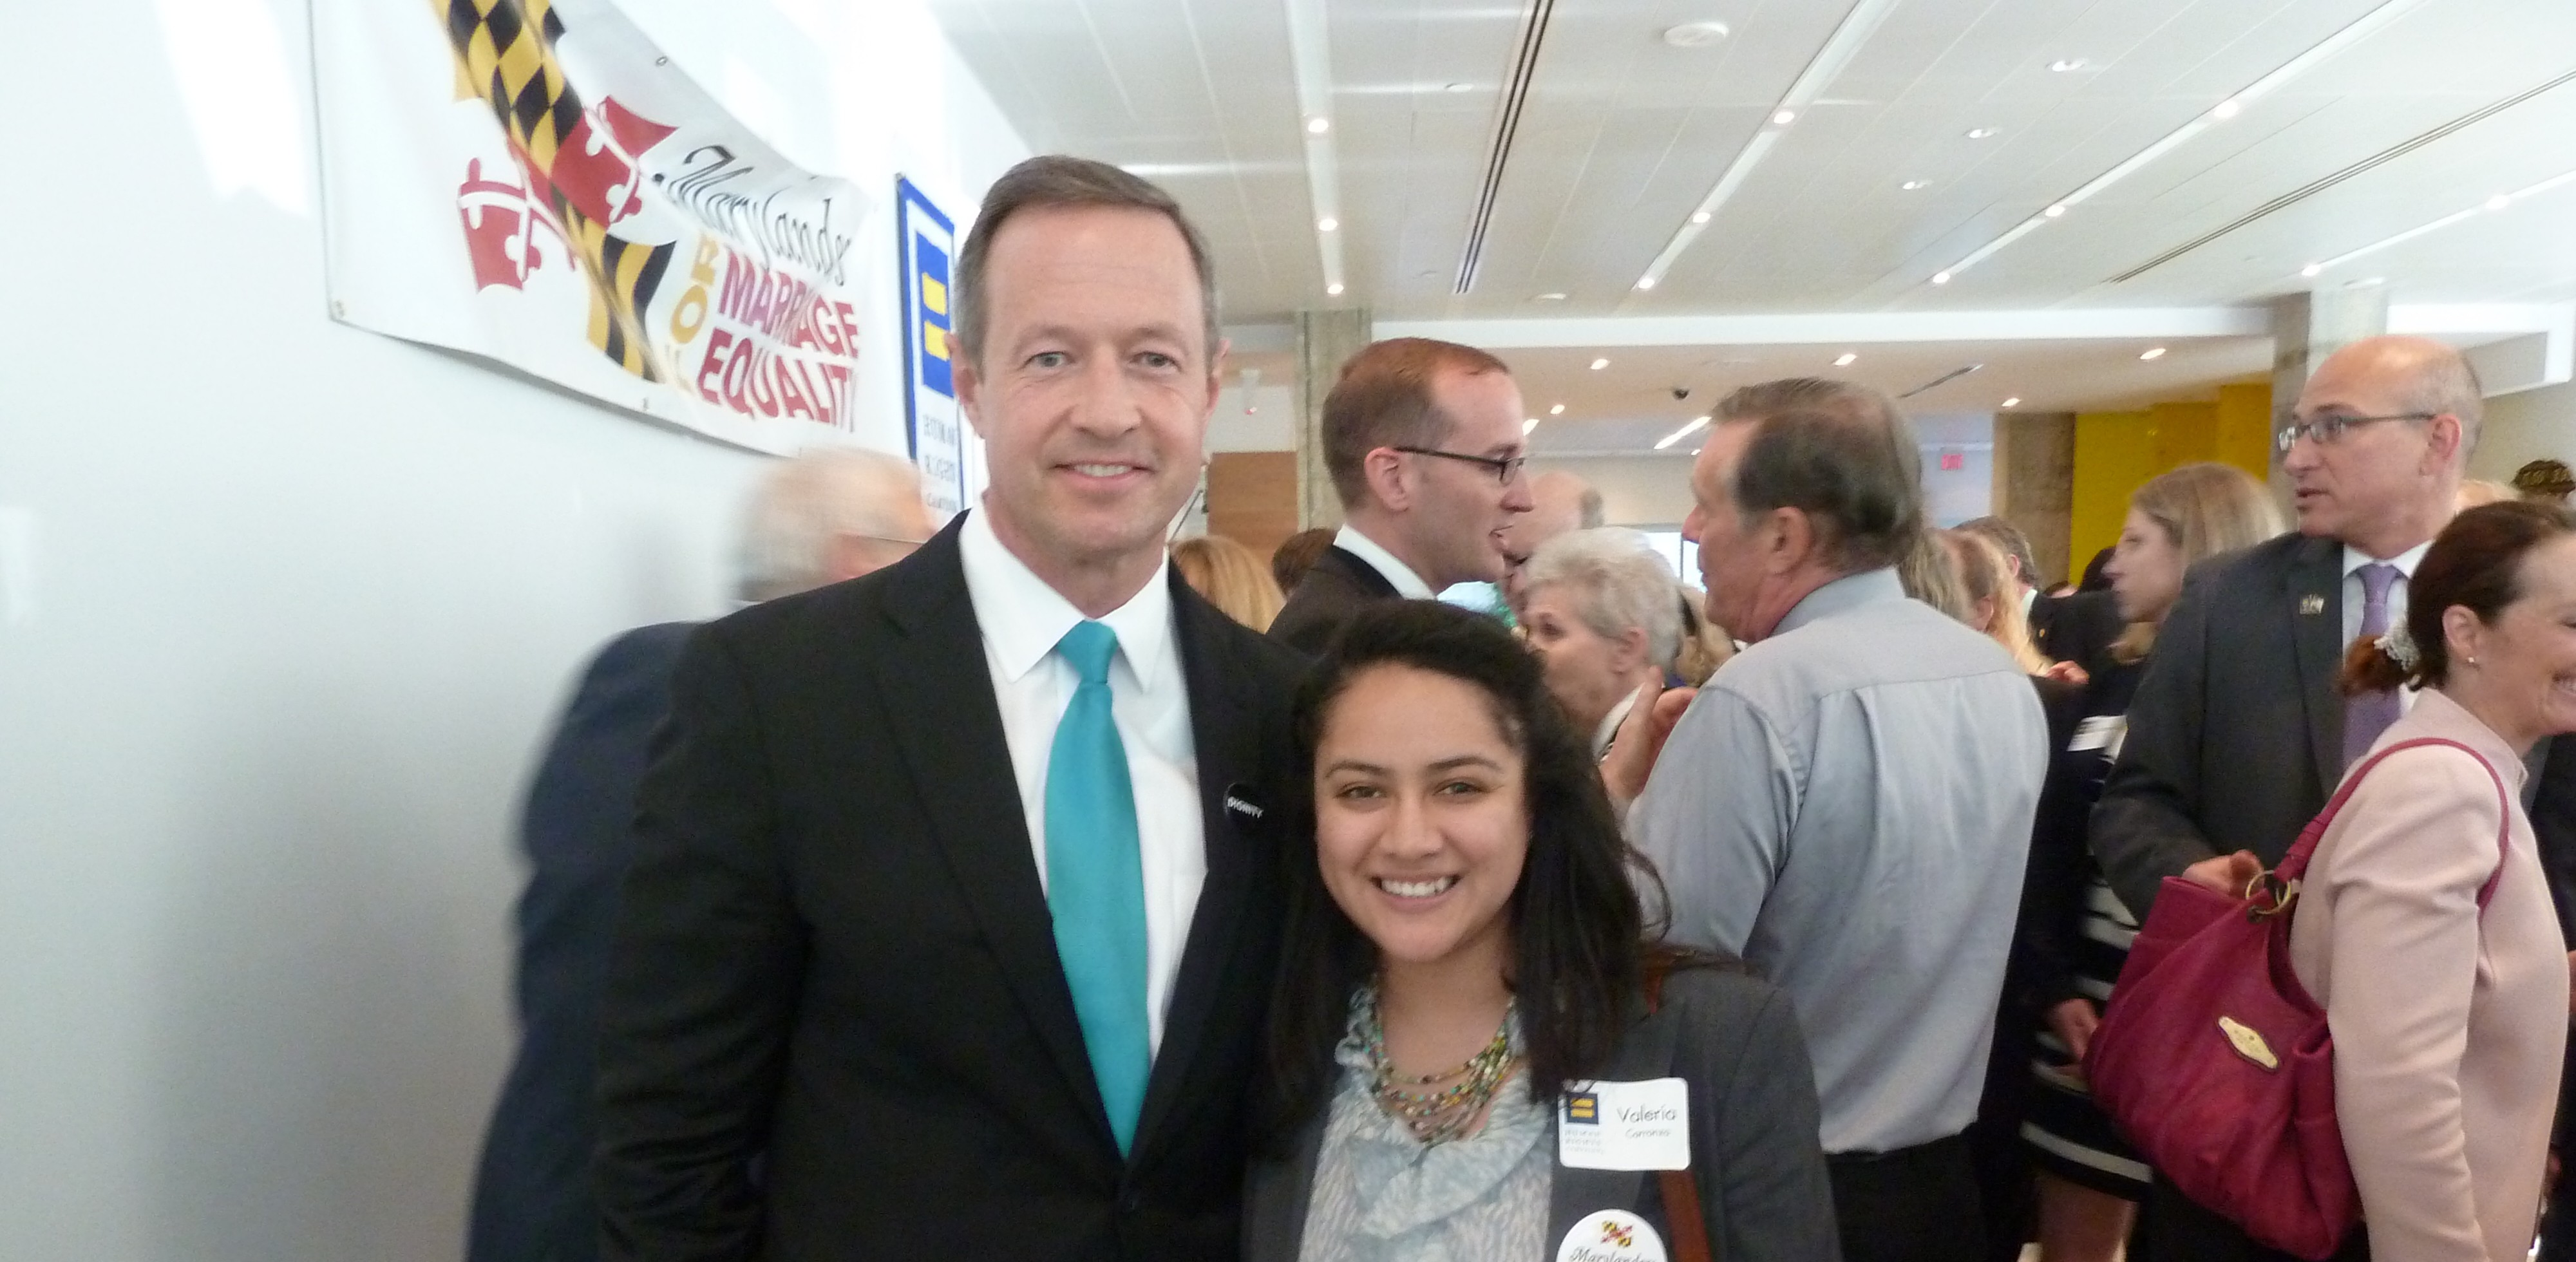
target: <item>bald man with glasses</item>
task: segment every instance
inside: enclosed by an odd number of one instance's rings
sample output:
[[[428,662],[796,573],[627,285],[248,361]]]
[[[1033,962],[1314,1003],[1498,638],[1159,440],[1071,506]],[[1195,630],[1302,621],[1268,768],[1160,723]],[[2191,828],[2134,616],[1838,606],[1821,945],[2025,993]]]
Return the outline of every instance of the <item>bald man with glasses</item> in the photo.
[[[1353,615],[1372,603],[1401,598],[1429,599],[1455,583],[1501,580],[1506,567],[1505,530],[1534,505],[1526,465],[1521,394],[1503,362],[1482,350],[1432,339],[1400,338],[1374,343],[1349,360],[1324,404],[1322,425],[1325,462],[1346,518],[1332,545],[1298,584],[1268,634],[1310,655],[1323,652]]]

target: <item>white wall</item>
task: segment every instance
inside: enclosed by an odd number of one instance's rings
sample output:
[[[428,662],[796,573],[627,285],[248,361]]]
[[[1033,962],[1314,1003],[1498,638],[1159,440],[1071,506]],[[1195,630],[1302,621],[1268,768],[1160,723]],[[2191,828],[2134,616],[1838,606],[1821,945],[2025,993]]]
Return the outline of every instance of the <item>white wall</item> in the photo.
[[[2518,468],[2535,458],[2553,458],[2576,467],[2576,383],[2569,383],[2487,398],[2483,436],[2469,463],[2470,476],[2507,482]]]
[[[521,878],[512,825],[529,766],[574,668],[598,641],[626,626],[720,610],[735,506],[761,462],[448,355],[336,325],[325,318],[303,3],[278,0],[92,0],[20,7],[0,54],[0,107],[20,121],[0,222],[9,262],[0,313],[0,831],[0,1257],[24,1262],[449,1262],[459,1255],[470,1167],[508,1050],[508,910]],[[162,15],[207,11],[245,47],[222,64],[286,76],[240,85],[249,106],[200,135],[162,42]],[[980,190],[1018,145],[947,53],[912,44],[869,54],[949,67],[950,204]],[[292,133],[261,148],[257,126]]]
[[[1691,508],[1689,446],[1677,445],[1670,453],[1620,457],[1535,457],[1530,465],[1534,471],[1564,470],[1582,476],[1603,494],[1606,524],[1644,528],[1678,527]],[[1992,493],[1992,417],[1988,413],[1924,415],[1912,418],[1922,448],[1927,515],[1935,525],[1949,525],[1989,513]],[[1961,469],[1941,470],[1939,457],[1946,452],[1960,455]]]

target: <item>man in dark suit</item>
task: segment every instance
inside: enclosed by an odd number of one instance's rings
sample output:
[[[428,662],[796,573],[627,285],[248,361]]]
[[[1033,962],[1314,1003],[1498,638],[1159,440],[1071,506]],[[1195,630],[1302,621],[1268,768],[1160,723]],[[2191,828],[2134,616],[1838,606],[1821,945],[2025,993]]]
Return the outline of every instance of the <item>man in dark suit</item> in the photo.
[[[2164,878],[2178,875],[2231,892],[2280,860],[2354,759],[2398,715],[2400,699],[2389,694],[2338,697],[2334,681],[2349,644],[2404,621],[2406,577],[2452,513],[2463,464],[2476,439],[2482,404],[2475,377],[2456,350],[2424,339],[2380,336],[2349,345],[2318,365],[2281,434],[2283,468],[2292,482],[2299,532],[2199,567],[2163,627],[2129,712],[2126,741],[2093,817],[2091,841],[2113,890],[2143,920]],[[2146,1208],[2145,1231],[2152,1258],[2205,1262],[2279,1257],[2159,1182]]]
[[[518,947],[515,1000],[523,1034],[487,1133],[474,1185],[467,1262],[583,1262],[597,1256],[598,1210],[591,1186],[598,1019],[619,887],[633,858],[633,819],[651,736],[668,712],[672,673],[694,623],[665,623],[627,631],[602,648],[584,673],[531,784],[520,833],[532,870],[517,911]],[[748,600],[769,599],[864,575],[908,555],[931,531],[915,472],[904,459],[840,447],[809,452],[772,470],[753,499],[744,530],[742,592]]]
[[[1164,533],[1195,487],[1219,372],[1213,293],[1204,244],[1161,190],[1106,164],[1046,156],[1016,166],[991,189],[958,261],[959,401],[987,445],[990,485],[981,502],[908,560],[867,579],[754,607],[700,630],[684,653],[638,817],[640,856],[625,888],[603,1022],[598,1167],[607,1259],[822,1261],[927,1255],[983,1259],[1214,1259],[1234,1256],[1247,1131],[1244,1106],[1277,948],[1273,770],[1290,761],[1287,707],[1299,660],[1198,599],[1165,564]]]
[[[1500,581],[1505,570],[1504,530],[1533,504],[1525,463],[1522,398],[1504,363],[1482,350],[1428,339],[1400,338],[1374,343],[1348,361],[1325,401],[1321,423],[1325,462],[1345,514],[1345,525],[1290,595],[1268,634],[1307,653],[1321,653],[1355,612],[1372,602],[1402,598],[1430,599],[1456,582]]]

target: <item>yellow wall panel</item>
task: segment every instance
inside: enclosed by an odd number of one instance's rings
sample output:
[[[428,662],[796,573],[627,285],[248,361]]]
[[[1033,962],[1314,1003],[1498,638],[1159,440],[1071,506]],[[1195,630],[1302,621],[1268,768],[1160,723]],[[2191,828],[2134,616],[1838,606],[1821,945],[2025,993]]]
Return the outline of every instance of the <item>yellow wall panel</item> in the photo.
[[[2268,383],[2221,386],[2216,401],[2159,403],[2139,411],[2078,413],[2076,423],[2069,565],[2078,574],[2097,550],[2113,545],[2126,516],[2128,496],[2145,481],[2186,463],[2215,460],[2239,467],[2259,478],[2268,477],[2270,444],[2270,389]]]

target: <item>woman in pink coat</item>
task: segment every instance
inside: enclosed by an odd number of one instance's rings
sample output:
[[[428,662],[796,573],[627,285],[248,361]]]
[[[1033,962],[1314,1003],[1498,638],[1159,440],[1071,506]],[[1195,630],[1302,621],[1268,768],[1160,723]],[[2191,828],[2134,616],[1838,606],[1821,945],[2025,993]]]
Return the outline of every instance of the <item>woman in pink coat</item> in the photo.
[[[2356,708],[2404,688],[2420,689],[2373,750],[2428,736],[2458,743],[2401,750],[2371,768],[2320,840],[2296,907],[2290,947],[2296,975],[2326,1009],[2334,1042],[2337,1121],[2360,1190],[2373,1262],[2520,1262],[2531,1247],[2569,1018],[2569,963],[2521,799],[2525,757],[2539,739],[2576,729],[2576,516],[2557,506],[2507,502],[2463,512],[2430,546],[2409,581],[2405,614],[2388,635],[2354,646],[2341,682]],[[2492,877],[2496,884],[2482,915],[2477,900]]]

